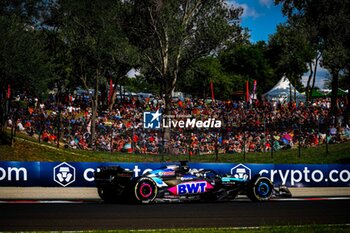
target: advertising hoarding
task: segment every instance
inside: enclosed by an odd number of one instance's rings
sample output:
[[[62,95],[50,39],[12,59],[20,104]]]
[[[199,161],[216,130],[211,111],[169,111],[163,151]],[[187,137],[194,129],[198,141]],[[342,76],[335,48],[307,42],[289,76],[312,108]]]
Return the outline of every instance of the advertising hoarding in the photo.
[[[94,173],[98,167],[105,166],[119,166],[130,169],[134,172],[134,176],[139,176],[148,171],[156,169],[170,163],[127,163],[105,162],[0,162],[0,186],[16,186],[29,187],[33,186],[50,187],[94,187]],[[350,187],[350,164],[246,164],[224,163],[188,163],[191,169],[211,169],[222,174],[229,174],[238,178],[251,178],[253,175],[258,174],[267,177],[273,181],[275,185],[286,185],[290,187]]]

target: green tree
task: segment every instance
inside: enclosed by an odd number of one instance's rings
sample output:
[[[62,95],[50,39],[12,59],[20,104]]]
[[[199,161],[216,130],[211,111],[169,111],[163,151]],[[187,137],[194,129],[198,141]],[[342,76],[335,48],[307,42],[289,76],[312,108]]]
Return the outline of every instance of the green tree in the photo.
[[[2,88],[7,88],[8,83],[12,89],[12,93],[19,92],[25,92],[29,95],[40,95],[42,91],[46,91],[46,82],[50,75],[50,65],[48,62],[48,57],[42,43],[43,39],[37,31],[25,25],[15,17],[8,18],[3,16],[0,19],[0,34],[2,35],[0,39],[0,68],[1,72],[0,76],[0,80],[2,84]]]
[[[292,27],[294,32],[300,35],[303,39],[299,43],[300,49],[302,50],[302,54],[304,58],[307,63],[309,71],[309,75],[305,91],[307,101],[311,101],[311,95],[312,91],[315,87],[315,85],[317,70],[321,56],[320,49],[321,44],[320,39],[317,35],[317,32],[319,28],[319,24],[310,24],[305,18],[298,15],[293,16],[289,17],[288,22],[291,28]]]
[[[167,1],[163,0],[132,0],[130,2],[133,8],[132,15],[132,26],[130,28],[133,42],[137,45],[142,53],[143,65],[143,69],[155,71],[155,77],[159,80],[161,92],[165,95],[165,110],[167,113],[171,94],[175,89],[179,77],[184,75],[187,69],[198,59],[213,53],[222,46],[225,41],[230,40],[234,40],[241,36],[241,29],[239,26],[238,18],[243,9],[236,9],[230,6],[224,0],[214,0],[210,1],[194,0]]]
[[[37,22],[39,21],[45,5],[42,1],[9,1],[5,0],[0,2],[0,84],[0,132],[4,129],[8,117],[9,101],[7,98],[7,90],[9,85],[12,96],[21,93],[25,93],[28,97],[41,96],[46,90],[46,86],[51,74],[51,64],[45,49],[43,36]],[[13,115],[13,121],[16,121],[16,111]]]
[[[269,45],[270,53],[274,53],[273,62],[277,74],[284,75],[297,87],[301,87],[301,78],[304,73],[307,72],[308,68],[307,64],[312,61],[313,55],[312,51],[311,51],[305,34],[299,32],[298,28],[287,22],[287,23],[278,25],[277,32],[270,37],[269,41]]]
[[[350,75],[350,56],[348,56],[346,66],[344,72],[344,77],[340,79],[340,86],[343,87],[348,90],[347,100],[350,100],[350,81],[349,83]],[[350,122],[350,104],[348,104],[344,112],[344,120],[348,125]],[[350,51],[350,46],[348,43],[347,46],[346,50]]]
[[[0,81],[7,89],[7,84],[10,84],[13,90],[12,93],[16,91],[21,92],[25,92],[29,95],[38,95],[45,90],[46,85],[46,81],[50,75],[50,63],[44,46],[42,32],[39,26],[39,19],[42,15],[45,9],[45,5],[43,1],[39,0],[27,1],[23,0],[15,1],[5,0],[0,2],[0,71]]]
[[[350,1],[346,0],[337,0],[333,1],[321,0],[312,0],[308,1],[298,0],[276,0],[275,4],[282,4],[282,12],[289,17],[298,17],[303,19],[303,21],[316,28],[316,36],[318,39],[319,46],[318,46],[321,57],[321,65],[329,70],[332,76],[332,87],[331,108],[330,114],[337,115],[337,105],[336,103],[337,97],[336,93],[339,85],[339,73],[345,69],[349,55],[349,48],[347,45],[350,38]]]
[[[50,1],[42,0],[2,0],[0,3],[0,15],[7,18],[16,17],[18,21],[19,21],[25,25],[34,28],[40,27],[41,21],[47,11],[47,7]]]
[[[217,57],[212,56],[208,56],[197,60],[192,65],[187,71],[185,75],[179,79],[177,89],[190,94],[197,97],[206,98],[211,98],[210,82],[214,82],[213,83],[215,98],[223,100],[228,99],[231,97],[233,86],[233,80],[231,76],[224,72],[220,62]]]
[[[270,64],[270,62],[267,56],[267,47],[264,42],[260,42],[253,44],[246,42],[232,45],[222,51],[219,55],[219,59],[222,65],[225,72],[231,75],[233,84],[234,83],[235,90],[233,91],[242,90],[243,86],[246,80],[249,80],[250,84],[253,84],[253,80],[257,80],[258,85],[257,92],[261,94],[269,89],[275,82],[273,70]]]
[[[124,31],[123,25],[124,21],[123,15],[125,11],[124,6],[124,1],[115,1],[111,0],[103,1],[65,1],[63,0],[58,3],[56,10],[62,13],[59,15],[64,15],[61,22],[61,29],[62,37],[67,45],[72,66],[71,70],[73,79],[78,79],[81,86],[87,90],[92,89],[95,91],[90,95],[92,112],[91,123],[91,139],[90,143],[93,144],[95,140],[95,122],[100,101],[100,97],[101,85],[106,86],[106,78],[119,78],[125,75],[137,61],[137,52],[136,48],[130,45]]]

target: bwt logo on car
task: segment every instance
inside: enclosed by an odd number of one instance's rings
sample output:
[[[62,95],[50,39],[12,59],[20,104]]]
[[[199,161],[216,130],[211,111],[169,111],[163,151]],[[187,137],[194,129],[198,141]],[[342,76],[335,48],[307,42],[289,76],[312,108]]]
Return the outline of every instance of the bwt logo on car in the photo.
[[[239,164],[231,169],[231,175],[232,175],[236,178],[245,180],[250,179],[251,179],[251,169],[246,166],[242,164]]]
[[[27,181],[28,177],[28,173],[26,168],[22,167],[19,168],[15,167],[7,167],[7,171],[5,168],[1,167],[0,168],[0,181],[6,180],[9,181],[19,181],[24,180],[22,181]],[[22,178],[24,179],[21,179]]]
[[[179,184],[176,186],[169,188],[168,190],[175,195],[194,194],[202,193],[206,192],[207,189],[212,189],[213,187],[212,185],[205,181],[200,181],[198,182],[188,182]]]
[[[74,182],[75,180],[76,175],[76,171],[74,167],[69,164],[65,162],[64,162],[54,167],[53,171],[54,177],[54,181],[64,187],[65,187]]]

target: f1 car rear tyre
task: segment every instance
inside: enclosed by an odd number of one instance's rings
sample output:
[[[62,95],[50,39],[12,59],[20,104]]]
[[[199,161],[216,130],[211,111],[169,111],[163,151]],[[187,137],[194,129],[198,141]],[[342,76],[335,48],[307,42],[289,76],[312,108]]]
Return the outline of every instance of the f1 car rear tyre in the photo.
[[[115,192],[110,188],[106,188],[98,187],[98,194],[103,201],[107,202],[111,203],[109,202],[113,202],[117,199],[116,198],[114,195]]]
[[[260,177],[254,177],[251,181],[250,185],[248,186],[247,195],[252,201],[260,202],[261,201],[266,201],[270,199],[272,195],[273,189],[273,185],[271,181],[267,178],[258,176]]]
[[[149,203],[153,202],[157,195],[158,191],[156,183],[151,178],[147,177],[140,177],[142,178],[136,180],[135,185],[134,191],[135,201],[138,203]]]

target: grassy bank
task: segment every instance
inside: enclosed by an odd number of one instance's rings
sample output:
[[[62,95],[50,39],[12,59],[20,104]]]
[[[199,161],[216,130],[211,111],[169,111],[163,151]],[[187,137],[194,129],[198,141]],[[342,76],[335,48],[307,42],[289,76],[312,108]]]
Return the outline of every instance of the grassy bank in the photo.
[[[204,232],[211,233],[266,233],[323,233],[331,233],[335,232],[340,233],[350,232],[350,225],[306,225],[304,226],[280,226],[268,227],[236,228],[204,228],[206,229],[200,228],[180,229],[148,230],[134,230],[131,232],[154,233],[183,233],[187,232],[196,233],[200,233]],[[117,231],[109,231],[107,232],[125,233],[131,231],[125,230],[121,230]],[[96,231],[99,232],[104,232],[102,231]]]
[[[297,163],[310,164],[350,163],[350,142],[339,144],[332,144],[328,145],[328,154],[325,145],[314,148],[302,148],[301,153],[297,149],[263,153],[229,154],[219,154],[217,161],[215,155],[198,155],[189,157],[188,155],[173,156],[171,155],[153,155],[117,153],[89,151],[75,150],[70,149],[58,148],[54,145],[43,143],[39,143],[32,138],[22,135],[17,135],[14,146],[8,145],[0,145],[0,161],[72,161],[95,162],[99,161],[104,162],[108,161],[123,162],[150,162],[187,160],[195,162],[229,162],[236,163],[240,162],[253,163],[264,163],[297,164]]]

